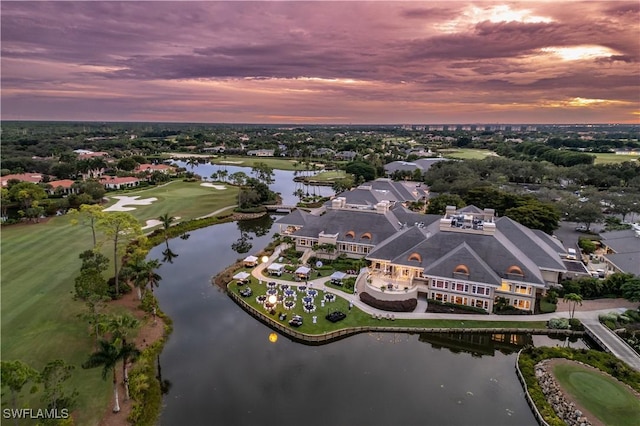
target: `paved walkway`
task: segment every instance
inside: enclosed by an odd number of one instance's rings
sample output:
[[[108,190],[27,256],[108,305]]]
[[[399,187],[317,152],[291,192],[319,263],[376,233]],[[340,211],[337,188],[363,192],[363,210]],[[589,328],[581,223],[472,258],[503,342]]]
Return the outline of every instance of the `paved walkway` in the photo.
[[[596,319],[589,318],[582,321],[588,334],[590,334],[592,338],[594,337],[607,347],[609,352],[624,361],[636,370],[640,371],[640,356],[625,342],[608,328],[604,326]]]
[[[614,355],[623,360],[633,367],[640,371],[640,356],[616,335],[607,328],[601,325],[598,319],[599,315],[616,311],[623,313],[628,307],[622,308],[611,308],[592,310],[576,310],[575,315],[596,337],[607,346]],[[569,312],[557,312],[548,314],[512,316],[471,314],[426,313],[427,301],[419,298],[418,304],[414,312],[394,312],[394,317],[398,319],[460,319],[499,322],[504,321],[547,321],[553,318],[569,317]],[[309,287],[335,294],[347,300],[366,313],[386,316],[389,312],[374,308],[360,301],[357,293],[363,291],[363,283],[356,287],[356,294],[350,294],[326,286],[327,276],[307,281]],[[267,262],[261,264],[252,270],[252,275],[260,281],[274,281],[280,284],[299,285],[305,284],[265,276],[261,273],[268,265],[280,256],[282,246],[278,246]]]

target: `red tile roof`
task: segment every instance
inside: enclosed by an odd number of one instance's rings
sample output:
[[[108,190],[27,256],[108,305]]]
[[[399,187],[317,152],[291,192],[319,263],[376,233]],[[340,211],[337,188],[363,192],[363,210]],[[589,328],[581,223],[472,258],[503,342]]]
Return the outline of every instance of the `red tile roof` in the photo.
[[[32,173],[24,173],[20,174],[12,174],[0,177],[0,181],[2,186],[7,186],[9,180],[15,179],[16,180],[37,183],[41,182],[42,178],[42,174]]]

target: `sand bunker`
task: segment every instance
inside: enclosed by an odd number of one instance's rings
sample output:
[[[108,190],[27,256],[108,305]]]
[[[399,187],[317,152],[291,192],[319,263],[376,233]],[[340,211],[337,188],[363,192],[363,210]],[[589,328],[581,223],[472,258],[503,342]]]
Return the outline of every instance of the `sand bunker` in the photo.
[[[227,186],[214,184],[207,182],[205,183],[201,183],[201,186],[215,188],[213,189],[221,190],[225,190]]]
[[[162,222],[156,219],[151,219],[146,221],[146,225],[142,227],[143,230],[146,229],[154,227],[161,224]]]
[[[131,211],[136,209],[136,207],[124,207],[127,205],[149,205],[153,202],[158,200],[155,198],[137,199],[141,196],[115,196],[111,198],[119,199],[117,203],[109,207],[104,209],[103,211]]]
[[[221,163],[230,164],[241,164],[245,162],[243,160],[239,161],[223,160],[219,162]]]

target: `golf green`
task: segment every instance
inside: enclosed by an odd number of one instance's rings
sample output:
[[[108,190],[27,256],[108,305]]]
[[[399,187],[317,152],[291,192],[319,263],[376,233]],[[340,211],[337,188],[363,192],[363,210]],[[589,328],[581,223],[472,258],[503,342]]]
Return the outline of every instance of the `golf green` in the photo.
[[[605,424],[622,426],[629,425],[637,425],[640,418],[640,400],[627,386],[615,379],[595,369],[572,362],[560,362],[553,367],[553,373],[560,385],[568,396],[574,399],[576,403],[580,405]],[[589,413],[584,413],[589,417]]]

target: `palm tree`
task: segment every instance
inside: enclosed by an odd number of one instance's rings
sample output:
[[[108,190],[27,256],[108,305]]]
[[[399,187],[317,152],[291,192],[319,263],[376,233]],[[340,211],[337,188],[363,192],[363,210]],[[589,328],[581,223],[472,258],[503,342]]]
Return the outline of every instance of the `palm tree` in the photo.
[[[111,370],[113,373],[114,405],[113,412],[116,413],[120,411],[116,371],[116,365],[123,357],[124,351],[118,348],[115,343],[104,340],[101,340],[97,351],[90,355],[90,356],[86,362],[82,364],[82,368],[88,369],[102,366],[102,376],[103,380],[106,380],[108,374]]]
[[[199,163],[198,160],[194,157],[187,158],[186,165],[191,167],[192,173],[194,169]]]
[[[166,244],[168,249],[168,231],[172,223],[175,219],[175,217],[171,216],[167,213],[164,214],[158,217],[158,219],[161,223],[163,227],[164,231],[165,244]]]
[[[572,303],[572,309],[570,315],[570,319],[573,319],[575,311],[576,304],[582,305],[583,298],[578,294],[574,293],[569,293],[564,296],[564,302],[568,302]]]
[[[143,292],[148,285],[153,293],[153,286],[158,287],[161,276],[154,271],[161,266],[158,260],[154,259],[149,261],[141,260],[136,261],[135,263],[131,265],[133,281],[138,293],[138,299],[142,301]]]
[[[111,334],[114,343],[121,343],[123,348],[128,346],[127,340],[129,333],[139,325],[139,321],[134,317],[129,314],[122,315],[118,315],[110,316],[107,321],[106,328]],[[125,400],[129,400],[128,369],[129,353],[126,351],[123,355],[123,379],[125,390]]]
[[[214,171],[211,175],[210,178],[215,181],[217,181],[219,178],[219,173],[218,171]]]

